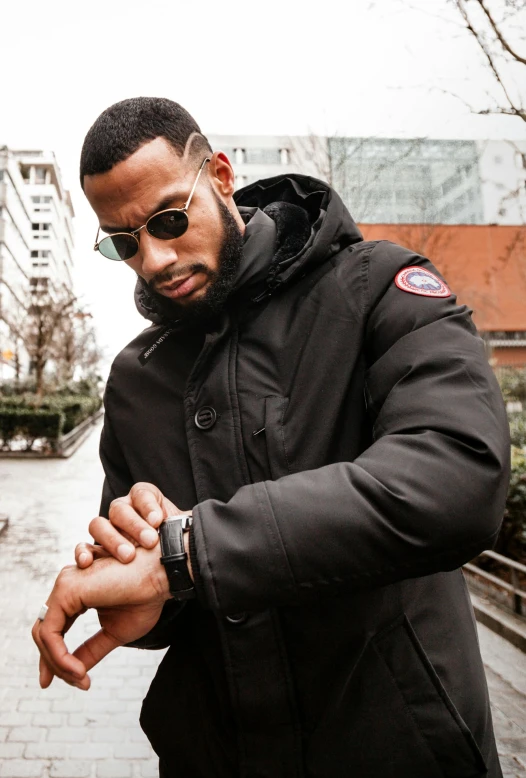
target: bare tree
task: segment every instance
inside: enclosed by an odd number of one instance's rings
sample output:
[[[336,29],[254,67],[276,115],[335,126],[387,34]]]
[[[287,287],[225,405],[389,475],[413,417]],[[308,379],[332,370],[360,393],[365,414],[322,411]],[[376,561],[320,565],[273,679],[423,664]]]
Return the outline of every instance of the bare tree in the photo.
[[[498,3],[487,0],[448,0],[459,11],[463,25],[476,42],[499,90],[501,98],[495,105],[476,111],[480,114],[497,114],[515,116],[526,123],[526,108],[520,94],[517,84],[526,82],[526,38],[525,34],[526,6],[524,0],[502,0]]]
[[[90,373],[96,368],[102,357],[97,341],[92,319],[92,314],[76,307],[68,316],[63,317],[56,334],[55,341],[55,351],[54,358],[57,364],[57,369],[63,382],[66,382],[74,378],[75,372],[78,368],[84,373]]]
[[[22,344],[28,354],[32,364],[35,375],[37,394],[42,396],[44,387],[44,371],[48,362],[57,356],[57,339],[60,329],[64,325],[64,321],[73,315],[76,298],[66,287],[62,287],[57,290],[39,288],[35,286],[31,286],[20,304],[7,310],[2,310],[0,315],[18,344]]]

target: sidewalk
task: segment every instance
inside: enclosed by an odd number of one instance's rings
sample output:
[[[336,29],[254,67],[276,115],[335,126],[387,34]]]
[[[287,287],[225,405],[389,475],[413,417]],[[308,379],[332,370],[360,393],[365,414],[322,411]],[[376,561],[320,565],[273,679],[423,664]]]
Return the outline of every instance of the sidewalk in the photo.
[[[1,509],[10,516],[9,528],[0,541],[0,778],[150,778],[158,775],[157,759],[138,724],[140,705],[164,652],[146,652],[123,648],[117,650],[91,672],[92,687],[88,694],[72,688],[55,679],[48,690],[42,691],[38,684],[38,653],[30,635],[31,627],[57,573],[62,566],[72,563],[74,546],[80,539],[88,539],[87,524],[97,514],[103,476],[97,454],[100,426],[72,458],[67,460],[0,460],[0,483]],[[89,614],[71,628],[68,645],[75,646],[99,628],[96,616]]]
[[[10,515],[10,527],[0,540],[0,778],[152,778],[158,775],[156,758],[138,724],[140,704],[164,652],[151,652],[120,648],[91,672],[92,689],[86,694],[55,680],[49,690],[42,691],[38,684],[38,653],[29,633],[58,569],[73,562],[73,548],[79,540],[86,539],[89,520],[97,514],[102,476],[97,454],[100,426],[72,458],[67,460],[0,460],[0,511]],[[526,656],[483,626],[479,627],[481,646],[487,672],[504,778],[526,778]],[[99,628],[95,617],[89,613],[72,628],[67,644],[74,647]]]

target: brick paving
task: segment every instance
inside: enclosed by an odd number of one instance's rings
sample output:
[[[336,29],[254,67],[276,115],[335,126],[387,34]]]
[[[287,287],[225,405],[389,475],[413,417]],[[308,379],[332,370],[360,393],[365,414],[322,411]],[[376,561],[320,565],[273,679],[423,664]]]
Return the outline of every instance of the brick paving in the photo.
[[[38,684],[38,657],[29,630],[59,568],[72,562],[72,551],[77,541],[87,538],[87,523],[97,513],[102,477],[97,451],[99,434],[97,429],[70,460],[0,460],[0,511],[10,515],[10,526],[0,539],[0,778],[153,778],[158,775],[157,760],[138,724],[141,701],[164,653],[118,649],[91,672],[92,686],[87,694],[55,680],[49,689],[42,691]],[[526,778],[526,655],[483,626],[478,626],[487,675],[504,778]],[[68,645],[76,646],[99,627],[95,616],[88,613],[71,629]]]
[[[69,460],[0,460],[0,511],[9,514],[11,524],[0,540],[0,778],[152,778],[158,775],[158,761],[138,723],[141,702],[164,652],[149,652],[122,648],[115,651],[98,667],[91,670],[92,686],[88,694],[70,687],[55,679],[50,688],[43,691],[38,684],[38,653],[29,634],[36,616],[60,567],[73,562],[73,548],[80,539],[88,539],[87,524],[97,514],[103,475],[97,453],[99,432],[98,428]],[[71,628],[68,645],[75,646],[99,628],[96,616],[89,612]]]

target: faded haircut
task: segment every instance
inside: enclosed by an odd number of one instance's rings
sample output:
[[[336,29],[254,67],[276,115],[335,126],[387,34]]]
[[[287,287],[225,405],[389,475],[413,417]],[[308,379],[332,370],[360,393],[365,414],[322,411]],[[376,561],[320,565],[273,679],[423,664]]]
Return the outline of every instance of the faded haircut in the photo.
[[[107,108],[96,120],[86,135],[81,152],[80,167],[80,182],[83,189],[84,176],[104,173],[110,170],[118,163],[125,160],[138,150],[143,144],[162,136],[179,154],[194,157],[212,153],[210,144],[191,115],[179,104],[166,98],[146,97],[137,97],[121,101]],[[186,148],[190,138],[190,148]]]

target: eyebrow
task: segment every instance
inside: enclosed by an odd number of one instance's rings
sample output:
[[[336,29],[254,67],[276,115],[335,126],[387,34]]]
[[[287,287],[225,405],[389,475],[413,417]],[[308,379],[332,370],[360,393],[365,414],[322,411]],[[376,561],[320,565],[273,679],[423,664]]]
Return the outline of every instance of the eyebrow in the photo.
[[[162,200],[156,206],[146,218],[145,223],[155,214],[161,211],[168,209],[173,203],[173,202],[181,199],[185,196],[181,190],[178,190],[173,192]],[[124,227],[119,227],[104,225],[100,225],[100,230],[109,234],[122,232],[125,233],[129,233],[135,231],[139,227],[132,227],[128,226]]]

